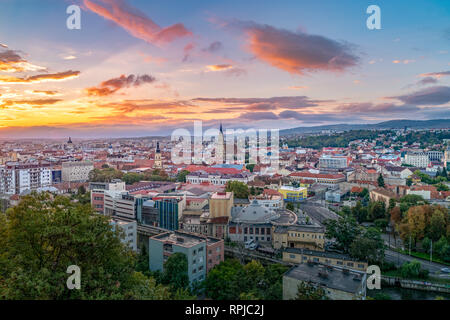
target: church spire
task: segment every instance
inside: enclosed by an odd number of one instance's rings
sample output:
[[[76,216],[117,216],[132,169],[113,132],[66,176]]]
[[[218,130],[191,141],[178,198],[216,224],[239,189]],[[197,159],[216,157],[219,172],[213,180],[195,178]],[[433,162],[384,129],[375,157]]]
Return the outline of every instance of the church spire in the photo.
[[[221,124],[220,122],[220,133],[224,134],[223,133],[222,122]]]

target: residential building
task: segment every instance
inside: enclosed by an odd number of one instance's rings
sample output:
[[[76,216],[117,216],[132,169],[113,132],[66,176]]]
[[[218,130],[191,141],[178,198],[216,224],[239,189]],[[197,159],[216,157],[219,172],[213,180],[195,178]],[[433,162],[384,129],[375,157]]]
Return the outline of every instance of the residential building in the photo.
[[[430,162],[428,155],[424,152],[410,152],[405,155],[405,158],[404,163],[415,167],[422,168],[426,168]]]
[[[338,156],[324,155],[319,158],[319,168],[324,169],[343,169],[347,168],[349,164],[349,160],[348,157],[344,156]]]
[[[385,203],[386,208],[390,207],[389,206],[389,203],[391,199],[397,199],[398,197],[394,192],[381,188],[377,188],[373,190],[371,190],[369,195],[371,201],[381,201]]]
[[[31,191],[52,186],[52,181],[51,168],[49,163],[43,162],[9,162],[5,165],[0,166],[0,193],[9,194],[21,194],[26,191]]]
[[[324,290],[327,297],[332,300],[364,300],[366,296],[366,281],[367,277],[365,272],[334,266],[325,266],[320,264],[310,263],[304,263],[293,267],[283,275],[283,300],[290,300],[296,298],[298,291],[298,286],[303,282],[310,284],[317,287],[320,287]]]
[[[190,283],[204,280],[208,271],[224,260],[224,241],[220,239],[178,231],[173,231],[154,236],[149,239],[149,263],[151,271],[164,271],[164,264],[171,255],[175,253],[182,253],[186,256],[188,264],[188,275]]]
[[[115,228],[118,227],[123,234],[123,238],[121,238],[121,241],[125,244],[129,246],[132,250],[136,252],[138,251],[137,244],[137,222],[135,221],[128,221],[122,220],[115,218],[114,218],[110,220],[110,224]]]
[[[89,180],[89,174],[94,168],[93,163],[89,161],[75,161],[71,162],[62,162],[62,181],[67,182],[84,182]]]

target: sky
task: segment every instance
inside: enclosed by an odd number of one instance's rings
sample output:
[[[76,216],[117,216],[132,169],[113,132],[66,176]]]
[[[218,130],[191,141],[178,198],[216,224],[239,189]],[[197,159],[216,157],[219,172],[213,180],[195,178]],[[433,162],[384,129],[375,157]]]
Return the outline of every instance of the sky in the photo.
[[[384,1],[342,0],[338,1],[184,0],[0,0],[0,138],[131,137],[150,135],[169,135],[177,128],[193,129],[194,120],[202,120],[204,128],[218,127],[221,122],[225,128],[258,128],[277,129],[343,123],[373,123],[395,119],[421,120],[450,118],[450,1]],[[381,13],[381,29],[369,30],[366,24],[368,17],[367,6],[378,5]],[[66,22],[71,15],[65,11],[72,4],[80,7],[81,29],[68,29]]]

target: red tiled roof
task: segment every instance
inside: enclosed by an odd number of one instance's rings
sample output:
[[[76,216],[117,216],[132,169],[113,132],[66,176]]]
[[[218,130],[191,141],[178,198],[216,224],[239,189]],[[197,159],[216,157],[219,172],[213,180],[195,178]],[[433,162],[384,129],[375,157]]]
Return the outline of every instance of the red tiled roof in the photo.
[[[308,172],[296,172],[289,174],[289,176],[293,176],[309,178],[317,178],[336,179],[345,178],[345,176],[341,174],[316,174]]]

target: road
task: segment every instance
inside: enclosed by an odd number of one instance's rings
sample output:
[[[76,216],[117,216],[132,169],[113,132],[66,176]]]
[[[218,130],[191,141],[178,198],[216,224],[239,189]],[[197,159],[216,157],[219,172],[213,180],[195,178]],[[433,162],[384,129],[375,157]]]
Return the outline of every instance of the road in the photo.
[[[443,268],[448,266],[437,263],[424,260],[418,258],[403,254],[397,252],[386,248],[385,253],[385,257],[386,261],[396,264],[397,266],[401,266],[403,263],[408,262],[415,260],[419,261],[421,264],[423,269],[427,269],[429,271],[430,275],[439,272]],[[440,274],[439,277],[446,278],[450,278],[450,274]]]
[[[324,207],[317,205],[312,205],[309,203],[307,204],[302,204],[300,205],[300,209],[307,215],[316,222],[322,225],[323,225],[323,222],[329,219],[337,220],[340,216]]]

